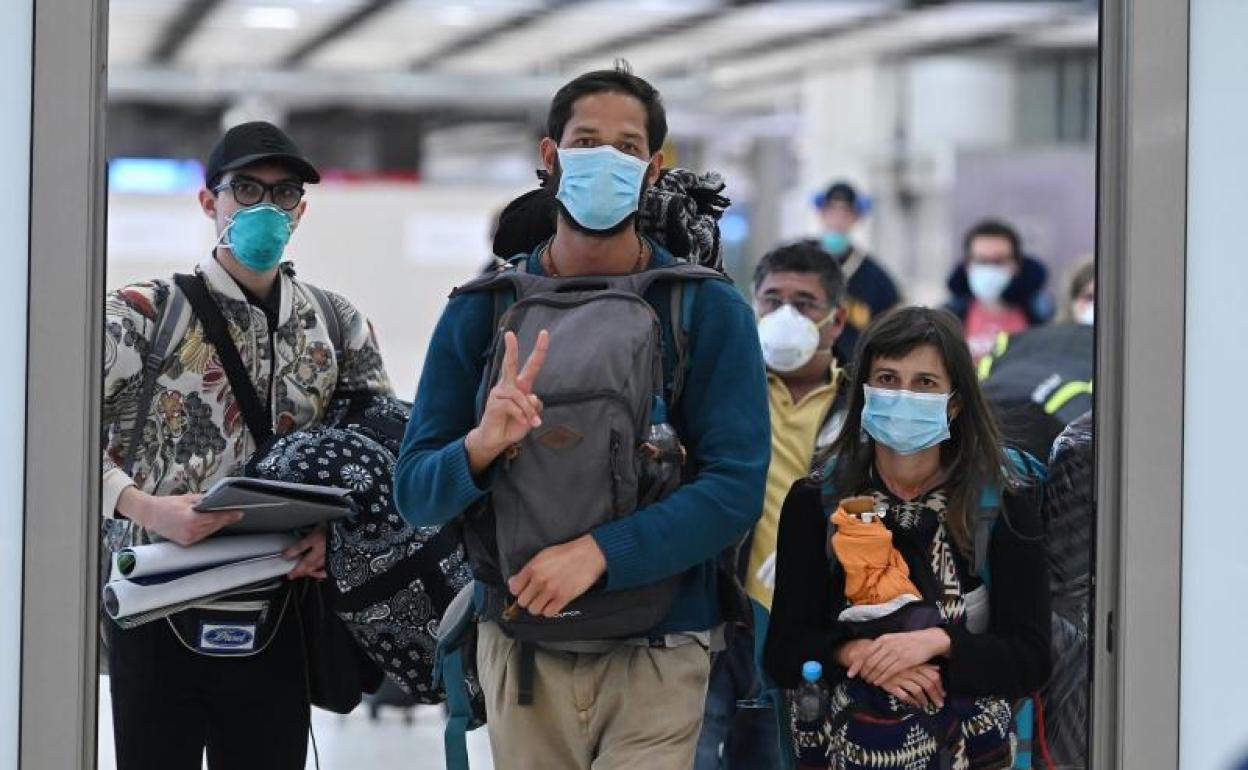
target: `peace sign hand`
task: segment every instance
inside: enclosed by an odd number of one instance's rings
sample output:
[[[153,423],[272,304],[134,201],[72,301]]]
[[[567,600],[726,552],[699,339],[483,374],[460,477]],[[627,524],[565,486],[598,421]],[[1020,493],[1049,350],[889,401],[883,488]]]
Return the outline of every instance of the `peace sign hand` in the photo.
[[[504,451],[524,438],[532,430],[540,426],[543,409],[542,401],[533,393],[533,386],[545,360],[549,344],[549,334],[544,330],[539,333],[534,349],[521,369],[519,365],[518,340],[514,332],[509,331],[504,334],[504,355],[499,382],[490,391],[480,423],[466,437],[465,444],[472,472],[479,475]]]

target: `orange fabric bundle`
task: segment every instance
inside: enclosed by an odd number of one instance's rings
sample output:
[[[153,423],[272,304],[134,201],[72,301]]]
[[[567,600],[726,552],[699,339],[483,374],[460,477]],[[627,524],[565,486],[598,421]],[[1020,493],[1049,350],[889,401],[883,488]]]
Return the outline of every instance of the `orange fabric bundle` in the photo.
[[[909,570],[902,556],[892,545],[892,533],[878,518],[868,523],[858,517],[863,513],[872,511],[875,503],[870,496],[844,499],[832,517],[836,530],[831,543],[833,550],[845,571],[845,595],[852,605],[882,604],[905,594],[920,595],[919,591],[909,579]]]

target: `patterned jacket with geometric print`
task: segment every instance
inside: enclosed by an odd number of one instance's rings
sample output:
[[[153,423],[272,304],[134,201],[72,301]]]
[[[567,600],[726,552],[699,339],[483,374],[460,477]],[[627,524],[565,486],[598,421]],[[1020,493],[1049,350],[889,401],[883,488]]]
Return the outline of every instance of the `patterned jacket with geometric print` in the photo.
[[[154,326],[169,296],[171,281],[159,280],[127,286],[109,294],[105,302],[102,512],[113,518],[118,497],[131,483],[149,494],[170,495],[204,492],[220,478],[238,474],[256,447],[214,347],[206,341],[201,323],[190,312],[184,330],[174,329],[173,346],[162,366],[143,430],[143,438],[130,477],[123,471],[142,387],[143,363],[154,335]],[[336,359],[332,340],[314,297],[295,278],[288,264],[278,273],[281,283],[278,325],[271,331],[264,310],[249,303],[239,286],[216,260],[210,256],[196,267],[226,319],[228,330],[261,400],[270,402],[274,433],[280,436],[319,424],[335,391],[391,395],[391,388],[370,322],[351,303],[326,291],[339,318],[343,348]]]

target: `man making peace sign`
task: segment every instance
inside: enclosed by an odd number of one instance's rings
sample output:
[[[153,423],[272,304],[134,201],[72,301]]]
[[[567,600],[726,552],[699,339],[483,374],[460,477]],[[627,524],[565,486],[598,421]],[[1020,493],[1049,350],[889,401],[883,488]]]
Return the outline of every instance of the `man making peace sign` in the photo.
[[[671,284],[645,280],[651,272],[680,270],[669,252],[637,231],[638,201],[662,169],[666,119],[657,90],[625,70],[590,72],[565,85],[554,97],[540,151],[559,205],[555,237],[512,261],[514,272],[583,290],[579,276],[609,276],[614,281],[635,280],[646,306],[631,300],[636,323],[663,362],[663,385],[650,410],[652,366],[618,367],[623,330],[595,310],[581,316],[585,322],[538,333],[528,312],[507,317],[523,330],[503,335],[498,353],[495,297],[480,291],[457,291],[446,308],[432,339],[395,476],[396,500],[405,517],[417,526],[441,525],[463,516],[483,500],[492,503],[498,536],[540,541],[543,531],[502,501],[519,498],[552,528],[585,514],[584,499],[608,499],[606,520],[532,549],[502,572],[492,589],[507,594],[507,611],[478,625],[477,664],[486,703],[493,754],[499,767],[685,770],[691,766],[701,721],[714,642],[725,618],[714,559],[753,526],[761,508],[770,449],[765,375],[753,312],[725,280],[699,280],[687,313],[673,324]],[[573,369],[588,379],[617,377],[635,395],[657,436],[673,429],[688,454],[681,485],[654,496],[645,491],[632,466],[646,450],[667,463],[673,455],[642,436],[633,448],[633,421],[622,419],[619,393],[592,406],[603,419],[570,420],[573,395],[549,396]],[[624,634],[589,636],[590,645],[568,636],[555,643],[524,641],[517,629],[580,621],[592,604],[654,591],[654,586],[671,586],[663,602],[634,601],[620,611],[653,612],[653,625]],[[678,342],[686,353],[683,367],[672,360]],[[554,312],[562,297],[532,312]],[[584,387],[582,403],[602,392]],[[491,582],[474,560],[477,581]],[[586,472],[556,478],[573,465]]]

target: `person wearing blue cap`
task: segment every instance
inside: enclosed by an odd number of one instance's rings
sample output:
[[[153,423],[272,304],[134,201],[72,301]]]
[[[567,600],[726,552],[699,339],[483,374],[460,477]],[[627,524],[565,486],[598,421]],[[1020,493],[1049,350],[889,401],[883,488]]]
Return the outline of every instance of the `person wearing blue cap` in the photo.
[[[900,303],[901,296],[893,279],[875,258],[852,242],[850,233],[858,221],[870,211],[869,199],[845,181],[835,181],[815,200],[823,230],[819,242],[823,249],[836,257],[847,280],[846,326],[837,344],[844,360],[852,356],[859,336],[872,320]]]

